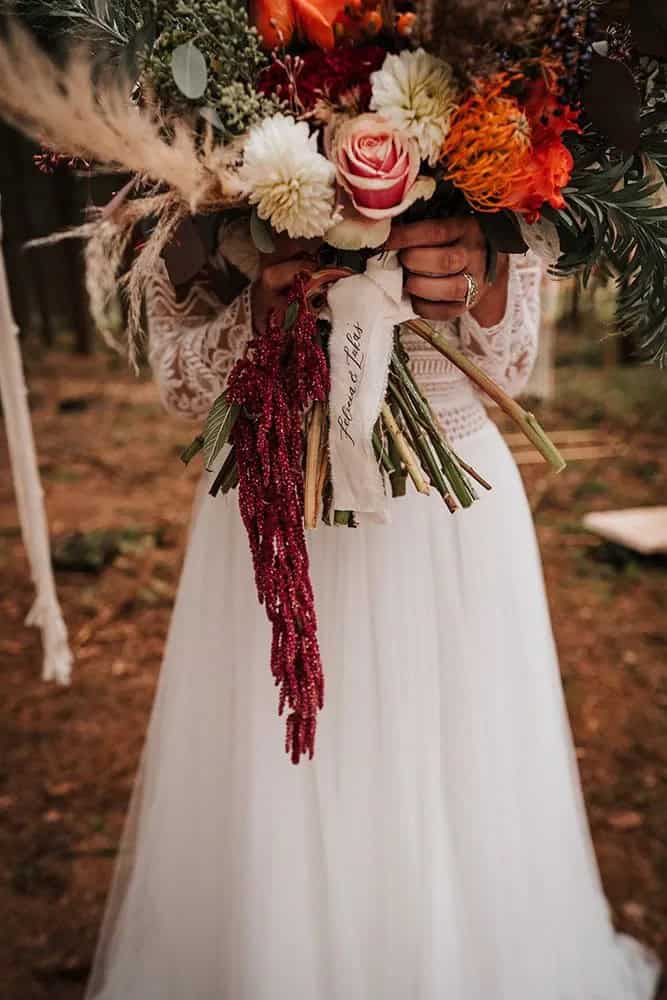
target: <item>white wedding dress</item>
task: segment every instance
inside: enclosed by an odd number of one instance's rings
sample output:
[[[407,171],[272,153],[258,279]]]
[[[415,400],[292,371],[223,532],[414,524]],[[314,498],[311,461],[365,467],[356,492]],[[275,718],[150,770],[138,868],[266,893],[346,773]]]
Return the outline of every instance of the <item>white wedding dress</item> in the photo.
[[[308,536],[327,688],[314,759],[294,766],[283,751],[284,727],[269,669],[270,630],[256,596],[249,550],[235,495],[214,499],[200,492],[153,713],[87,998],[99,1000],[652,1000],[658,973],[657,961],[635,941],[614,933],[592,849],[564,702],[534,532],[520,477],[503,440],[467,380],[422,342],[409,339],[414,368],[460,453],[495,487],[471,509],[450,516],[438,495],[393,500],[393,526],[364,525],[356,530],[322,526]],[[246,293],[226,307],[203,281],[179,303],[163,273],[154,280],[149,299],[152,362],[167,408],[184,417],[202,419],[249,336],[249,299]],[[507,314],[501,325],[483,330],[467,317],[451,332],[475,361],[513,393],[522,390],[536,352],[540,269],[528,259],[512,263]]]

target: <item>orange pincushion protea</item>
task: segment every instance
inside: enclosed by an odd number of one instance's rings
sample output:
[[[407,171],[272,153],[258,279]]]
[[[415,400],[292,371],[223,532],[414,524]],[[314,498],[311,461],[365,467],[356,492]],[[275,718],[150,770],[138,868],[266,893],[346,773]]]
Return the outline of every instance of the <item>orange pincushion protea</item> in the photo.
[[[443,156],[447,172],[445,177],[464,193],[471,207],[480,211],[495,211],[509,205],[516,191],[527,179],[529,158],[531,147],[531,127],[518,102],[506,92],[515,77],[508,73],[500,73],[488,80],[462,104],[454,115],[443,149]]]

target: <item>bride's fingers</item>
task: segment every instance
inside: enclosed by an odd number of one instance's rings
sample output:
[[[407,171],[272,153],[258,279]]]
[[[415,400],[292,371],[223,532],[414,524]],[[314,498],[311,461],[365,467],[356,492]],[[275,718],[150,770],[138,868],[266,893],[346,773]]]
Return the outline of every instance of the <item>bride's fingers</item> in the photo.
[[[263,268],[259,278],[251,287],[251,302],[253,323],[256,330],[262,333],[265,328],[268,318],[273,310],[283,310],[286,304],[288,293],[292,286],[295,278],[299,273],[312,272],[316,267],[316,262],[310,257],[300,256],[294,259],[284,260],[278,263],[268,264],[265,259]]]
[[[463,302],[435,302],[414,297],[412,300],[412,305],[417,315],[425,319],[436,322],[441,321],[445,322],[454,320],[462,316],[467,311]]]
[[[392,228],[385,250],[403,250],[412,247],[434,247],[452,243],[462,238],[466,232],[467,220],[462,218],[451,218],[447,219],[433,219],[407,224],[395,224]]]
[[[458,275],[439,278],[433,278],[410,274],[405,283],[405,290],[415,298],[436,303],[461,305],[465,302],[469,284],[463,275]]]
[[[446,247],[427,247],[411,248],[400,252],[401,263],[406,270],[414,274],[429,276],[439,276],[454,275],[462,272],[469,264],[469,255],[465,247],[460,242]]]

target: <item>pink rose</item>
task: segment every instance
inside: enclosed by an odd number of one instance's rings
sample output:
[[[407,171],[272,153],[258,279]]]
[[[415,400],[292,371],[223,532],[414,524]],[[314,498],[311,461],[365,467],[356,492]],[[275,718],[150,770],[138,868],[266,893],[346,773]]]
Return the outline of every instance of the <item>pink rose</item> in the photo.
[[[399,215],[414,199],[407,200],[419,174],[420,160],[418,143],[405,133],[396,129],[381,115],[369,113],[346,121],[335,130],[330,145],[329,155],[336,169],[340,184],[346,190],[358,212],[371,219],[383,219]]]
[[[429,199],[435,191],[434,178],[419,176],[420,158],[418,143],[378,114],[368,113],[343,122],[326,138],[327,154],[336,169],[339,184],[343,190],[343,219],[325,235],[328,242],[341,249],[357,249],[380,246],[388,239],[392,218],[401,214],[419,198]]]

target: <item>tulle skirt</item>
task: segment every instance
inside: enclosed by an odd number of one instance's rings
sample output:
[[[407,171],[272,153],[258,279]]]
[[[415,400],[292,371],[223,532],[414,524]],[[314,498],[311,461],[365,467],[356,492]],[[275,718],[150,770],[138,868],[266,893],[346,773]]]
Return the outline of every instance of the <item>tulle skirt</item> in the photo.
[[[633,940],[614,933],[594,859],[564,702],[532,522],[517,469],[493,423],[461,443],[461,451],[495,486],[473,509],[450,516],[439,498],[410,495],[394,502],[392,527],[318,528],[309,539],[326,681],[326,705],[320,718],[315,759],[294,766],[283,751],[284,723],[276,715],[277,693],[268,670],[270,631],[256,598],[247,543],[234,498],[199,499],[159,686],[87,997],[105,1000],[562,1000],[651,1000],[658,973],[656,960]]]

